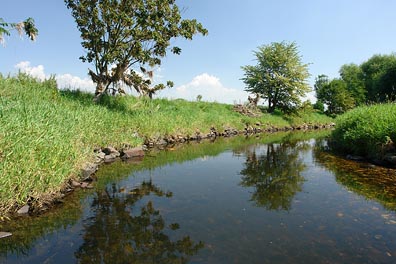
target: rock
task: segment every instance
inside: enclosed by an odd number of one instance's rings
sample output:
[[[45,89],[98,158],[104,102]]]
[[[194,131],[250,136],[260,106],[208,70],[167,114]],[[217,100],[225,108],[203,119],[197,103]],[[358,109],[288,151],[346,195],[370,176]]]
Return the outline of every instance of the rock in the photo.
[[[29,213],[29,209],[30,209],[29,205],[26,205],[24,206],[17,211],[17,214],[22,215],[28,214]]]
[[[3,238],[7,237],[12,236],[12,233],[6,232],[0,232],[0,239]]]
[[[394,154],[387,154],[384,158],[384,160],[388,162],[393,165],[396,165],[396,155]]]
[[[106,155],[104,159],[104,162],[107,163],[111,163],[115,161],[116,159],[116,157],[110,154],[111,155]]]
[[[81,183],[77,181],[73,180],[71,182],[71,186],[74,188],[81,187]]]
[[[359,156],[347,155],[346,158],[353,161],[364,161],[365,159],[363,157]]]
[[[84,188],[88,188],[89,184],[87,182],[83,182],[82,184],[81,182],[81,188],[86,189]]]
[[[103,160],[106,155],[104,152],[101,151],[97,153],[96,157],[102,160]]]
[[[142,147],[137,147],[133,148],[125,150],[122,151],[121,154],[122,159],[129,159],[135,157],[143,157],[145,155],[144,151]]]
[[[110,146],[109,146],[105,148],[101,151],[103,152],[107,155],[109,155],[113,153],[119,153],[114,147]]]
[[[164,139],[163,138],[161,139],[157,142],[158,145],[162,145],[165,146],[169,143]]]
[[[83,181],[84,180],[89,180],[91,179],[91,175],[95,173],[98,169],[98,164],[92,163],[86,163],[81,172]]]

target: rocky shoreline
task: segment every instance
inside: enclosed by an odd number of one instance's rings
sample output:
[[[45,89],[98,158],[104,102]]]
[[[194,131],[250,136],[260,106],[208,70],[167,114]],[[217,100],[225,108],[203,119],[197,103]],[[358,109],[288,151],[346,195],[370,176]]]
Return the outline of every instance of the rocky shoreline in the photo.
[[[70,178],[60,192],[44,196],[40,201],[32,199],[21,207],[15,206],[14,212],[10,212],[10,218],[29,215],[37,215],[45,212],[55,205],[63,202],[63,198],[77,189],[92,189],[96,178],[95,174],[102,164],[108,164],[120,160],[126,161],[131,159],[142,158],[148,149],[156,147],[162,149],[177,144],[181,144],[193,141],[208,140],[214,140],[219,137],[229,137],[239,135],[244,135],[248,136],[263,133],[271,133],[283,131],[304,130],[326,129],[334,127],[334,123],[322,125],[305,124],[294,127],[284,127],[280,128],[272,126],[268,127],[258,122],[253,126],[247,124],[243,130],[238,130],[234,128],[228,127],[221,131],[213,127],[207,133],[201,132],[198,128],[193,135],[180,135],[182,134],[164,136],[160,136],[152,138],[146,138],[143,145],[139,147],[124,146],[120,149],[117,149],[112,146],[108,146],[94,149],[95,157],[94,161],[90,163],[86,163],[82,168],[79,179]]]

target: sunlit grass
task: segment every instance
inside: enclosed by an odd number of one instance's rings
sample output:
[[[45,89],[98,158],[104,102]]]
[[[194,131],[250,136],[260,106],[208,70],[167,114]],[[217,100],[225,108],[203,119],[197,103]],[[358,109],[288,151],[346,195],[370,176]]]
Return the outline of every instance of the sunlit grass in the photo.
[[[391,142],[396,142],[396,104],[382,104],[370,106],[360,107],[339,116],[336,120],[337,126],[332,136],[335,148],[348,154],[353,154],[365,156],[372,158],[377,158],[381,156]]]
[[[152,100],[130,96],[122,97],[104,97],[100,104],[93,104],[92,95],[80,92],[58,91],[54,79],[41,82],[20,73],[17,77],[4,78],[0,76],[0,211],[5,212],[16,204],[23,205],[30,199],[40,199],[43,195],[58,192],[69,177],[77,177],[84,163],[94,159],[93,148],[111,145],[119,148],[125,144],[132,146],[141,145],[146,138],[158,138],[168,135],[193,135],[198,129],[204,133],[209,133],[211,126],[222,132],[227,126],[241,130],[247,125],[253,125],[258,122],[266,126],[283,127],[311,121],[322,124],[332,122],[330,118],[317,120],[315,114],[309,116],[287,117],[265,114],[258,118],[249,118],[232,111],[232,105],[215,103],[160,99]]]

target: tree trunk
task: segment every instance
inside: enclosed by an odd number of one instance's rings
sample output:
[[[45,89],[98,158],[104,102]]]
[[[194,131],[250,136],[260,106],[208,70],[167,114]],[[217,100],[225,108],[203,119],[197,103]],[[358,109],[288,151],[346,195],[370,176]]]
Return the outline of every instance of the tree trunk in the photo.
[[[98,102],[103,94],[105,93],[107,89],[110,84],[111,83],[99,81],[96,83],[96,87],[95,94],[93,101],[96,102]]]

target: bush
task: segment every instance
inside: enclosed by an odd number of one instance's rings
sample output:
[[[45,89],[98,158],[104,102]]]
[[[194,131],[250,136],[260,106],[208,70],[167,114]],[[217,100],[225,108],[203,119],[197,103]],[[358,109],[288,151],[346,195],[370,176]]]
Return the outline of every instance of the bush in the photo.
[[[381,158],[389,144],[396,141],[396,104],[383,104],[379,105],[360,107],[354,109],[336,118],[336,128],[332,134],[332,145],[335,150],[340,151],[347,154],[351,154],[365,156],[369,158]]]

